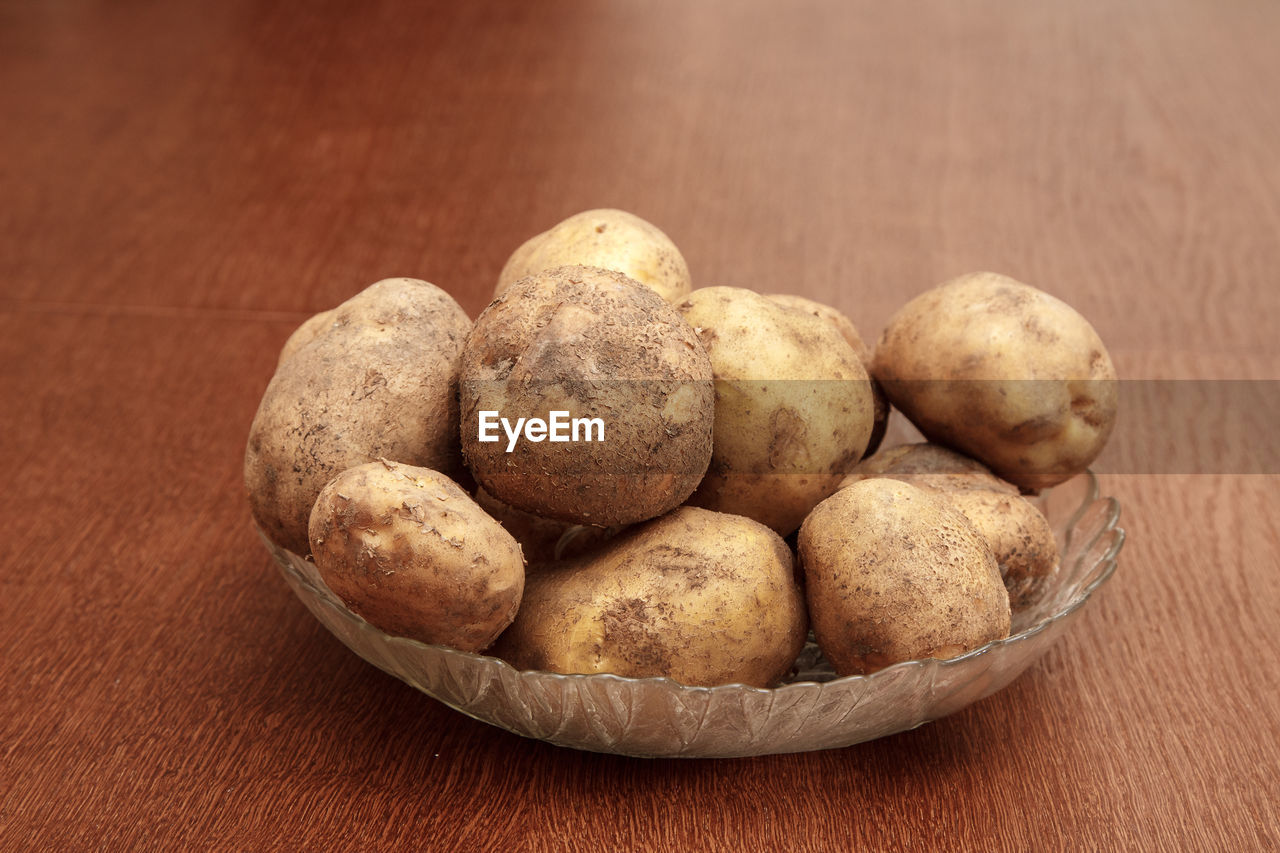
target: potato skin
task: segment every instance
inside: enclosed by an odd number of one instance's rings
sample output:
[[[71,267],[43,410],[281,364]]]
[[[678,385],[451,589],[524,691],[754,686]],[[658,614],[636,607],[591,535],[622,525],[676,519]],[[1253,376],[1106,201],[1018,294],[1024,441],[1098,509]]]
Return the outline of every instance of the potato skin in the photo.
[[[873,477],[921,475],[977,475],[985,488],[1017,495],[1019,490],[1011,484],[997,477],[981,462],[945,447],[926,442],[899,445],[885,449],[859,463],[849,474],[848,483]]]
[[[1012,612],[1021,612],[1039,603],[1059,566],[1058,550],[1048,521],[1040,511],[1023,497],[969,486],[952,477],[945,488],[939,489],[974,526],[986,541],[995,559],[1009,596]]]
[[[304,346],[319,337],[332,326],[335,313],[335,308],[315,314],[309,318],[294,331],[283,346],[278,357],[277,367],[289,358]]]
[[[701,480],[711,456],[714,395],[710,362],[691,327],[653,291],[617,272],[588,267],[563,267],[520,280],[484,310],[468,337],[461,360],[462,449],[476,479],[493,497],[518,509],[561,521],[601,525],[629,524],[655,517],[683,503]],[[605,441],[562,443],[519,441],[510,453],[505,436],[497,442],[479,442],[479,412],[494,411],[514,424],[519,417],[547,418],[550,411],[568,411],[571,418],[601,418]]]
[[[711,287],[696,290],[676,306],[696,329],[710,357],[716,381],[715,438],[711,466],[690,503],[718,511],[744,515],[766,524],[784,536],[792,533],[816,504],[833,492],[846,471],[863,455],[873,427],[874,405],[870,382],[857,354],[829,321],[741,288]]]
[[[841,488],[871,477],[889,477],[944,496],[968,519],[988,543],[1009,594],[1012,612],[1017,613],[1038,603],[1058,568],[1059,556],[1052,530],[1043,514],[1021,495],[1017,487],[997,477],[979,462],[937,445],[917,443],[887,449],[860,463],[841,484]]]
[[[891,319],[875,350],[872,372],[891,400],[931,441],[955,448],[985,463],[999,476],[1023,488],[1033,490],[1055,485],[1084,470],[1100,453],[1114,427],[1117,400],[1116,375],[1105,347],[1090,324],[1070,306],[1032,287],[992,272],[964,275],[914,298]]]
[[[806,638],[807,620],[790,550],[773,531],[749,519],[683,506],[669,514],[629,530],[590,556],[560,564],[529,578],[524,601],[515,621],[491,651],[519,668],[569,673],[608,673],[637,678],[665,676],[687,685],[747,684],[763,688],[777,683],[790,669]]]
[[[479,487],[473,495],[475,502],[518,541],[526,560],[526,572],[538,571],[544,566],[557,560],[579,556],[594,550],[618,532],[618,528],[609,528],[586,525],[577,525],[545,518],[517,509],[498,500]]]
[[[767,298],[781,305],[806,312],[832,323],[854,350],[869,376],[872,368],[872,351],[864,341],[850,318],[833,307],[801,296],[788,294],[768,294]],[[878,450],[886,432],[890,410],[888,400],[879,384],[872,378],[871,383],[874,406],[874,418],[872,431],[862,458],[868,458]]]
[[[243,473],[253,516],[270,540],[298,554],[306,554],[308,518],[321,488],[341,470],[383,457],[453,474],[462,470],[457,434],[457,363],[470,323],[465,313],[446,292],[427,282],[404,278],[379,281],[333,310],[330,324],[282,361],[265,392],[249,432]]]
[[[487,647],[514,619],[524,587],[524,563],[519,544],[454,482],[436,471],[379,460],[343,471],[321,491],[310,517],[309,535],[316,566],[328,586],[350,609],[386,633],[475,653]]]
[[[522,244],[509,258],[500,274],[494,297],[500,296],[516,281],[539,272],[563,266],[577,265],[597,267],[617,271],[653,289],[667,302],[674,302],[691,292],[690,274],[684,258],[669,237],[654,225],[631,213],[614,209],[595,209],[576,214]]]
[[[554,560],[556,546],[567,531],[573,527],[570,523],[548,519],[515,508],[498,500],[480,487],[472,496],[479,507],[495,520],[517,540],[528,564],[548,562]]]
[[[845,487],[817,506],[799,530],[798,545],[810,615],[818,644],[839,675],[865,674],[902,661],[928,657],[949,658],[1009,635],[1011,617],[1007,593],[987,544],[964,516],[944,498],[893,479],[869,479]]]

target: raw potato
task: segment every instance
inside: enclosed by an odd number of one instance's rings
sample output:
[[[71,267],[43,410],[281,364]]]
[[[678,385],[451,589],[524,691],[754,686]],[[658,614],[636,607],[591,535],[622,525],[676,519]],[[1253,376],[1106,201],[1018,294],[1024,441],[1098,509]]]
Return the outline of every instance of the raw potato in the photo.
[[[331,323],[281,362],[263,397],[251,427],[245,455],[244,475],[253,517],[272,542],[299,554],[306,554],[308,517],[321,488],[342,470],[383,457],[455,475],[462,471],[458,441],[457,362],[470,322],[456,302],[440,288],[423,281],[401,278],[378,281],[332,311]]]
[[[576,214],[522,244],[511,256],[501,271],[494,296],[501,296],[516,280],[557,267],[575,265],[598,267],[617,271],[653,289],[668,302],[675,302],[689,293],[691,288],[689,270],[683,257],[669,237],[654,225],[628,212],[612,209],[597,209]]]
[[[854,350],[869,375],[872,368],[872,353],[863,340],[851,319],[833,307],[800,296],[787,294],[768,294],[768,298],[781,305],[808,312],[833,324]],[[878,383],[873,378],[871,382],[874,404],[874,424],[863,458],[869,457],[878,450],[886,432],[890,410],[888,401]]]
[[[805,641],[807,624],[802,594],[796,584],[792,554],[783,541],[768,528],[744,518],[686,506],[627,532],[590,557],[564,563],[530,578],[522,607],[514,623],[492,650],[518,668],[570,673],[610,673],[635,678],[665,676],[687,685],[747,684],[759,687],[773,686],[789,671]]]
[[[298,327],[287,340],[278,357],[277,368],[304,346],[324,334],[326,330],[332,328],[336,309],[332,309],[315,314]]]
[[[543,517],[584,524],[612,525],[633,523],[655,517],[683,503],[699,483],[710,459],[714,404],[711,365],[692,328],[652,290],[616,272],[588,267],[565,267],[520,280],[484,310],[467,339],[461,367],[462,447],[476,480],[497,500]],[[567,419],[601,419],[604,441],[597,430],[580,432],[578,441],[554,443],[521,437],[513,447],[500,427],[498,441],[479,441],[480,413],[487,410],[515,425],[520,417],[548,420],[552,411],[568,412]]]
[[[845,487],[814,509],[800,529],[798,547],[805,578],[809,611],[818,644],[839,675],[864,674],[904,661],[927,657],[950,658],[1009,635],[1011,617],[1008,596],[993,557],[981,535],[946,498],[893,479],[869,479]]]
[[[973,487],[953,481],[939,491],[970,521],[986,541],[994,557],[1009,596],[1011,610],[1016,613],[1027,610],[1040,602],[1059,567],[1058,552],[1051,528],[1043,514],[1022,496]]]
[[[474,501],[490,516],[501,524],[519,543],[529,565],[554,560],[556,546],[567,531],[574,526],[570,523],[548,519],[515,508],[498,500],[480,487],[474,494]]]
[[[797,528],[807,513],[836,489],[845,472],[863,455],[874,426],[874,403],[870,382],[857,354],[832,323],[805,310],[785,306],[749,290],[724,286],[697,289],[677,307],[697,330],[709,354],[716,381],[715,439],[711,465],[691,504],[756,519],[786,536]]]
[[[888,448],[861,462],[850,474],[850,482],[866,478],[905,475],[977,475],[984,478],[988,488],[1019,495],[1017,488],[993,475],[989,469],[979,461],[936,444],[926,443],[912,443]]]
[[[842,483],[842,487],[873,477],[890,477],[945,496],[959,509],[985,539],[996,561],[1010,598],[1011,609],[1016,614],[1038,603],[1058,568],[1058,551],[1052,530],[1042,513],[1021,495],[1016,487],[996,477],[980,463],[937,445],[919,443],[888,449],[860,463]]]
[[[519,544],[454,482],[436,471],[383,461],[348,468],[322,489],[310,518],[310,542],[317,569],[330,589],[353,611],[386,633],[472,652],[483,650],[513,621],[525,586],[523,560]]]
[[[987,464],[999,476],[1025,489],[1039,489],[1057,484],[1084,470],[1099,455],[1115,424],[1117,397],[1116,374],[1104,345],[1088,322],[1069,306],[1054,297],[1002,275],[983,272],[959,277],[912,300],[891,319],[876,348],[872,372],[891,400],[931,441],[955,448]]]
[[[517,509],[499,501],[481,488],[475,492],[474,500],[489,515],[496,520],[519,542],[527,562],[527,571],[533,571],[554,560],[579,556],[593,550],[609,538],[615,529],[573,524],[545,518]]]

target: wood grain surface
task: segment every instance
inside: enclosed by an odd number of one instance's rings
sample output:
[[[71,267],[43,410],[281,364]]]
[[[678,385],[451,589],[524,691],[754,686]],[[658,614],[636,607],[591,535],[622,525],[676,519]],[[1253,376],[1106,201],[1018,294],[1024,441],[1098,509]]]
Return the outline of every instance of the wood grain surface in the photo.
[[[0,849],[389,850],[1276,849],[1280,844],[1280,476],[1264,474],[1108,472],[1102,488],[1120,499],[1129,536],[1117,574],[1062,641],[1008,689],[943,721],[851,749],[740,760],[645,761],[574,752],[516,737],[453,712],[353,657],[292,598],[251,529],[239,473],[246,431],[283,339],[304,318],[391,274],[426,278],[449,290],[473,316],[485,305],[501,264],[520,241],[578,209],[620,206],[659,224],[685,252],[696,283],[805,294],[845,309],[872,340],[896,307],[926,287],[970,269],[997,269],[1057,294],[1091,318],[1129,379],[1280,379],[1280,148],[1280,5],[1262,0],[1026,2],[608,2],[314,3],[0,0],[0,524]],[[1275,423],[1243,440],[1275,442]]]

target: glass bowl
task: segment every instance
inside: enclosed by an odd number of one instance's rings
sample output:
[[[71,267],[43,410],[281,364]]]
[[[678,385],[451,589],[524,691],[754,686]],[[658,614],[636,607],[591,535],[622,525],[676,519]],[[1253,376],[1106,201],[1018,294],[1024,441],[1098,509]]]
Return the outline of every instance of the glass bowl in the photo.
[[[837,677],[810,638],[791,676],[777,688],[763,689],[736,684],[692,688],[665,678],[632,679],[611,675],[573,675],[517,670],[501,660],[385,634],[348,610],[321,580],[313,564],[263,538],[290,587],[319,621],[360,657],[432,697],[472,717],[520,735],[571,748],[641,757],[736,757],[837,748],[904,731],[959,710],[1009,684],[1056,640],[1092,595],[1113,573],[1125,533],[1118,527],[1119,505],[1115,498],[1099,496],[1095,475],[1088,471],[1034,498],[1053,528],[1062,558],[1043,601],[1030,612],[1015,615],[1012,635],[955,658],[906,661],[865,676]]]

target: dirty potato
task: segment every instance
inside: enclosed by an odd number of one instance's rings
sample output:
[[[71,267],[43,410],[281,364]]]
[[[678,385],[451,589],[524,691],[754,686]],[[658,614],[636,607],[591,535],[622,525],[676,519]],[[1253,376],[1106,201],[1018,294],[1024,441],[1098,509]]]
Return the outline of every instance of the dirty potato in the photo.
[[[520,603],[525,580],[520,545],[454,482],[436,471],[381,460],[345,470],[322,489],[309,519],[310,546],[318,570],[328,587],[354,612],[388,634],[473,652],[485,649],[512,622]]]
[[[566,562],[530,576],[523,603],[515,621],[491,651],[519,668],[569,673],[609,673],[636,678],[664,676],[690,686],[740,683],[767,688],[787,674],[803,645],[808,630],[802,594],[796,583],[792,554],[781,538],[768,528],[749,519],[684,506],[667,515],[631,529],[588,557]]]
[[[829,322],[837,328],[841,335],[850,345],[869,374],[872,366],[872,353],[850,318],[833,307],[801,296],[786,294],[769,294],[768,298],[781,305],[804,311]],[[874,405],[874,421],[872,431],[863,458],[870,456],[879,448],[887,429],[890,408],[887,398],[877,382],[872,378],[871,383]]]
[[[1019,613],[1039,602],[1058,567],[1058,552],[1053,533],[1044,515],[1020,494],[1015,486],[995,476],[979,462],[939,446],[926,443],[917,443],[887,449],[860,463],[842,483],[841,488],[871,477],[890,477],[945,496],[963,513],[985,539],[994,556],[1009,595],[1012,612]]]
[[[323,335],[324,332],[332,326],[335,309],[330,309],[313,315],[297,328],[286,341],[278,357],[277,367],[308,343]]]
[[[1011,615],[1008,596],[993,557],[984,540],[965,517],[943,497],[897,480],[870,478],[843,488],[817,506],[800,527],[798,543],[810,616],[819,647],[840,675],[868,673],[902,661],[928,657],[949,658],[1009,635]]]
[[[607,528],[588,525],[577,525],[545,518],[517,509],[498,500],[480,488],[474,493],[474,500],[489,515],[499,522],[520,544],[527,563],[526,571],[535,571],[544,565],[559,559],[579,556],[593,550],[617,532],[617,528]]]
[[[244,464],[244,477],[253,516],[266,535],[277,544],[298,554],[306,554],[308,517],[321,488],[341,470],[383,457],[456,475],[462,470],[458,438],[457,381],[458,356],[471,322],[450,295],[428,282],[401,278],[379,281],[334,309],[314,337],[282,361],[266,390],[250,429]]]
[[[1091,325],[1069,305],[1032,287],[992,272],[964,275],[914,298],[891,319],[875,350],[872,373],[890,399],[930,441],[952,447],[985,463],[1001,477],[1027,490],[1056,485],[1085,469],[1100,453],[1114,427],[1117,401],[1116,375],[1106,348]]]
[[[766,524],[782,535],[791,534],[815,505],[834,491],[846,471],[863,455],[874,425],[874,404],[870,381],[854,349],[828,320],[741,288],[711,287],[695,290],[677,306],[697,331],[710,357],[716,383],[714,447],[710,469],[690,503],[713,510],[744,515]]]
[[[653,289],[668,302],[676,302],[691,290],[689,270],[683,256],[668,236],[655,226],[633,214],[617,209],[597,209],[576,214],[522,244],[510,257],[501,272],[495,292],[496,297],[521,278],[561,266],[576,265],[598,267],[619,272]]]
[[[480,487],[474,494],[474,501],[490,516],[497,521],[519,542],[527,562],[532,564],[550,561],[555,558],[556,545],[574,525],[569,523],[541,517],[515,508],[498,500]]]
[[[481,314],[467,339],[461,361],[462,448],[477,482],[501,502],[545,518],[603,526],[634,523],[660,515],[684,502],[700,481],[710,461],[714,404],[711,364],[691,326],[654,291],[616,272],[574,265],[544,272],[518,281]],[[562,428],[559,441],[551,424],[558,417]]]

